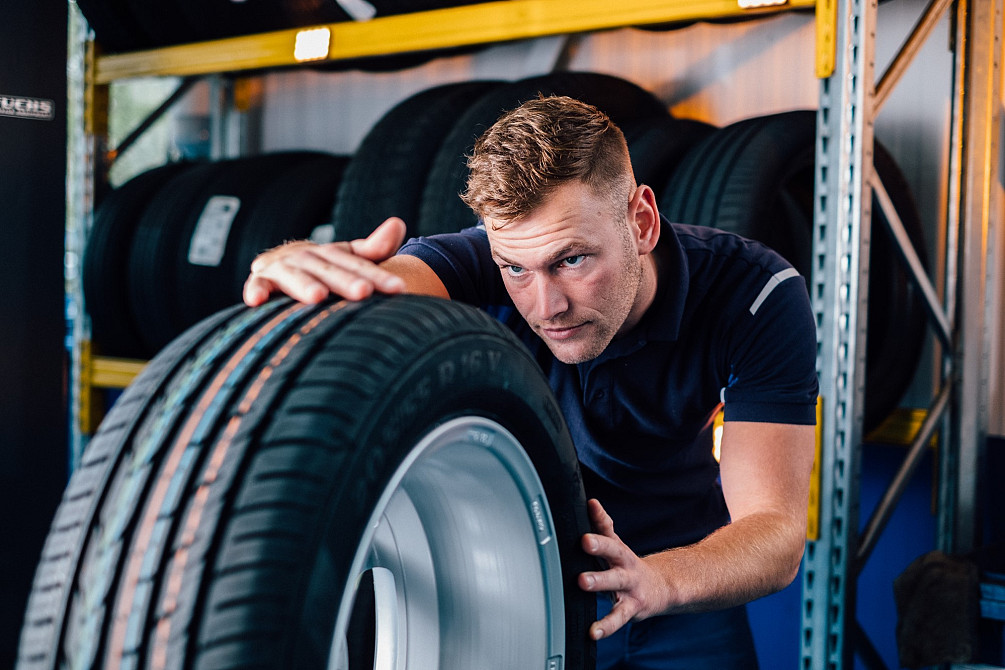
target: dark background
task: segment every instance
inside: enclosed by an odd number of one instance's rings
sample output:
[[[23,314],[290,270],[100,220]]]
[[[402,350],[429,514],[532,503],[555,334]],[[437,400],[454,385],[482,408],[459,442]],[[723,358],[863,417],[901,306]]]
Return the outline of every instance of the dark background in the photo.
[[[0,668],[13,667],[25,603],[42,544],[67,476],[68,451],[64,373],[65,369],[63,267],[66,153],[66,86],[67,0],[37,0],[0,3],[0,96],[17,96],[55,101],[53,120],[37,120],[0,116],[0,360],[0,568]]]

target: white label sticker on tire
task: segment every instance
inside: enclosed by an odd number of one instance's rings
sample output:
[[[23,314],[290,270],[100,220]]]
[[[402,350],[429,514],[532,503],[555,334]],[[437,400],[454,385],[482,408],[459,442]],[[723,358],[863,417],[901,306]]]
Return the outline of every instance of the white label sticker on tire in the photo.
[[[191,239],[188,257],[189,264],[214,267],[219,266],[225,252],[227,239],[241,203],[239,198],[231,196],[212,196],[207,202],[197,223]]]
[[[310,240],[316,243],[323,244],[334,242],[336,233],[334,224],[322,224],[313,229],[309,237]]]

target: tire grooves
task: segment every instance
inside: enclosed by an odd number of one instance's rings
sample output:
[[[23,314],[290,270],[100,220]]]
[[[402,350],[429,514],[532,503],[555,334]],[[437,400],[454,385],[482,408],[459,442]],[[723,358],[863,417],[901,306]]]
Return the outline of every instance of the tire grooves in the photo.
[[[171,492],[178,489],[179,477],[185,477],[184,458],[193,440],[217,417],[211,416],[221,410],[217,403],[217,394],[233,377],[241,374],[250,359],[249,355],[258,344],[297,315],[303,309],[297,305],[290,305],[280,312],[244,342],[223,366],[203,393],[168,452],[163,465],[150,493],[145,498],[145,511],[135,532],[124,567],[123,586],[119,593],[110,631],[107,667],[111,670],[118,670],[127,644],[127,627],[135,613],[138,586],[151,539],[155,537],[157,522],[162,513],[162,507]]]
[[[159,610],[165,613],[157,622],[154,642],[151,657],[151,668],[162,670],[166,667],[166,657],[171,630],[171,616],[177,607],[182,578],[187,564],[189,550],[195,542],[195,535],[200,523],[210,489],[218,474],[244,418],[277,367],[281,365],[303,338],[348,303],[341,302],[333,305],[313,317],[288,339],[260,372],[238,405],[237,412],[228,422],[222,436],[213,447],[207,466],[202,476],[203,480],[194,495],[194,503],[189,508],[182,526],[181,546],[176,549],[166,583],[166,589],[161,598]]]
[[[330,381],[338,379],[339,363],[362,357],[368,359],[378,349],[383,351],[382,360],[371,365],[365,372],[371,379],[358,379],[361,386],[372,389],[366,394],[375,404],[369,416],[378,417],[383,410],[383,404],[390,401],[380,396],[379,386],[375,380],[384,379],[407,358],[410,366],[425,358],[427,349],[435,346],[440,339],[436,325],[446,325],[450,320],[440,319],[433,321],[416,317],[415,311],[392,301],[383,300],[368,309],[354,320],[350,329],[339,331],[337,345],[322,351],[313,361],[305,376],[299,379],[308,383],[323,383],[321,376],[327,374]],[[199,650],[202,654],[250,637],[220,632],[214,621],[220,621],[219,617],[226,615],[218,598],[212,603],[215,607],[212,621],[207,620],[203,627],[217,631],[210,639],[200,638]],[[350,415],[343,418],[346,422],[327,426],[327,433],[341,435],[340,441],[350,444],[358,443],[360,436],[373,429],[369,418]],[[417,353],[403,346],[400,339],[376,344],[373,334],[382,332],[408,332],[423,352]],[[245,512],[252,506],[263,511],[289,503],[273,500],[263,504],[241,500],[235,505],[234,514]],[[367,457],[364,450],[357,450],[344,467],[351,470],[358,460]],[[233,564],[222,568],[218,565],[217,572],[225,571],[233,577],[241,572]],[[354,398],[361,395],[359,386],[342,391]],[[346,495],[341,488],[336,488],[327,495],[341,499]],[[487,325],[479,320],[464,320],[476,332],[474,324]],[[278,427],[272,426],[261,438],[264,444],[268,442],[270,432]],[[321,444],[309,448],[328,451],[334,447]],[[253,477],[260,468],[253,467],[246,477]],[[282,443],[289,443],[289,436],[284,433]],[[251,598],[251,603],[264,606],[261,602]],[[493,329],[499,324],[486,320]],[[450,333],[459,337],[463,333]],[[436,311],[431,305],[429,311]]]
[[[121,559],[116,553],[115,544],[131,523],[124,516],[134,508],[122,499],[129,494],[121,489],[129,483],[123,481],[126,459],[130,460],[136,469],[153,458],[158,444],[156,435],[172,433],[169,419],[181,411],[185,398],[194,393],[194,386],[212,370],[216,358],[227,351],[248,327],[275,311],[279,307],[275,303],[257,311],[232,319],[211,339],[207,337],[201,347],[193,350],[193,354],[175,366],[159,393],[165,395],[160,401],[152,402],[138,414],[139,418],[131,432],[120,442],[102,444],[103,448],[117,448],[116,460],[95,510],[103,512],[94,531],[94,541],[87,540],[88,551],[92,549],[99,554],[92,558],[85,555],[74,581],[80,584],[80,595],[74,601],[73,607],[84,607],[82,626],[86,629],[79,642],[67,638],[60,646],[69,646],[68,660],[72,668],[84,656],[83,663],[89,667],[103,648],[106,623],[102,609],[112,584],[111,577],[119,571]],[[156,365],[158,360],[174,361],[174,347],[171,346],[150,365]],[[236,310],[229,310],[209,320],[222,325]],[[96,571],[95,580],[88,579],[86,571]],[[108,510],[119,515],[110,519],[104,518]],[[126,442],[136,446],[132,448],[121,448]],[[96,561],[101,563],[95,568],[89,564]]]
[[[717,218],[721,191],[725,182],[723,171],[731,167],[736,154],[745,146],[756,129],[755,124],[748,120],[716,131],[704,141],[698,144],[689,152],[677,174],[672,179],[662,206],[668,210],[670,218],[677,222],[695,225],[711,225]]]
[[[259,435],[261,426],[253,425],[242,436],[241,448],[233,452],[210,492],[209,503],[217,511],[216,518],[204,523],[198,545],[189,548],[189,556],[181,587],[185,592],[183,600],[180,595],[178,606],[185,608],[187,627],[167,641],[170,646],[167,662],[171,668],[180,667],[181,659],[189,659],[187,663],[201,663],[208,646],[197,638],[201,623],[212,603],[208,604],[209,594],[217,578],[246,574],[255,566],[262,567],[268,562],[223,566],[219,566],[219,556],[226,548],[227,525],[233,523],[245,513],[268,512],[285,509],[299,517],[312,509],[304,504],[267,501],[253,509],[234,509],[234,498],[248,477],[247,471],[251,460],[245,452],[253,448],[257,454],[270,445],[261,443]],[[270,397],[262,400],[249,410],[261,414],[273,406],[274,400],[290,383],[289,378],[278,379],[274,376],[267,390]],[[324,325],[330,330],[352,317],[362,303],[342,303],[353,308],[343,310],[340,318]],[[202,578],[202,573],[213,568],[213,579]],[[274,564],[276,569],[291,566],[289,561]],[[197,562],[190,557],[198,551],[201,559]],[[302,346],[300,350],[314,348],[319,343],[312,343],[311,347]],[[319,448],[330,450],[330,445],[322,444]],[[301,350],[300,357],[306,356]]]
[[[227,311],[207,320],[171,345],[162,356],[152,360],[115,405],[92,439],[67,487],[66,497],[91,496],[91,502],[80,515],[80,506],[60,505],[52,526],[58,529],[47,538],[26,612],[22,635],[50,641],[31,645],[26,641],[19,645],[35,663],[44,662],[48,653],[58,657],[58,650],[63,648],[72,586],[79,579],[83,557],[88,547],[86,531],[91,528],[108,492],[109,482],[124,455],[117,447],[136,433],[147,415],[145,400],[159,393],[170,381],[175,373],[189,361],[190,357],[233,312]],[[36,590],[50,591],[61,587],[62,593],[51,614],[42,614],[34,603]],[[60,582],[47,584],[41,578],[51,566],[53,558],[66,559],[67,565],[55,571]],[[81,481],[94,477],[94,486],[81,494]],[[34,625],[44,621],[49,631],[33,631]],[[29,659],[23,657],[18,660],[18,668],[27,668]],[[56,557],[51,554],[54,547],[61,547]],[[46,667],[53,667],[59,662],[54,658]],[[31,652],[33,647],[40,647],[43,651]],[[75,548],[68,552],[67,546]]]

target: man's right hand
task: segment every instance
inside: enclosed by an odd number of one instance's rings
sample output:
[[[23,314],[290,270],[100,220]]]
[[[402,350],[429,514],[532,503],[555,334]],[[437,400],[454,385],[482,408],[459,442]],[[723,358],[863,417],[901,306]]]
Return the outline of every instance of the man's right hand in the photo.
[[[400,276],[380,267],[378,263],[391,258],[402,244],[406,233],[405,223],[399,218],[393,217],[388,219],[365,239],[325,244],[319,244],[308,241],[291,242],[260,254],[252,263],[251,273],[244,286],[243,295],[246,304],[253,307],[266,302],[272,294],[282,293],[304,303],[316,303],[333,294],[352,300],[361,300],[376,292],[391,294],[405,292],[407,282]]]

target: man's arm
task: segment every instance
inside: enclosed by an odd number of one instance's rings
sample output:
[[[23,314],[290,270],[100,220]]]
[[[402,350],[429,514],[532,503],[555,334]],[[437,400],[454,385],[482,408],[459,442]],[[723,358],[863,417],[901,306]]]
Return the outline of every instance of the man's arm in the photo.
[[[611,519],[596,500],[590,501],[590,513],[595,532],[583,536],[584,551],[608,561],[608,571],[581,573],[578,583],[587,591],[612,592],[617,603],[609,614],[590,628],[593,639],[605,638],[628,622],[661,614],[718,609],[741,604],[784,588],[797,574],[805,542],[809,480],[814,454],[814,426],[744,422],[725,422],[721,445],[721,480],[732,522],[695,544],[639,558],[617,537]]]
[[[394,256],[405,236],[405,223],[400,219],[393,217],[383,223],[366,239],[326,244],[317,244],[307,241],[292,242],[263,253],[252,264],[251,273],[244,286],[244,301],[250,306],[262,305],[272,294],[283,293],[305,303],[317,303],[332,294],[353,300],[361,300],[375,293],[417,293],[449,298],[444,285],[430,267],[419,259],[411,256]]]

